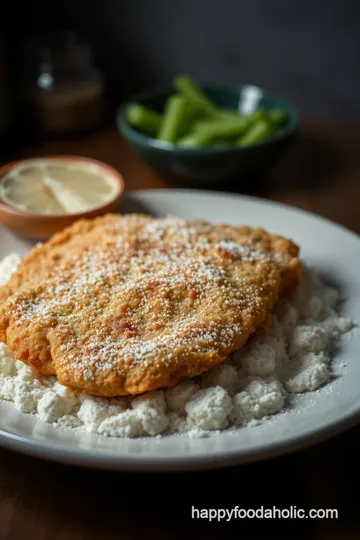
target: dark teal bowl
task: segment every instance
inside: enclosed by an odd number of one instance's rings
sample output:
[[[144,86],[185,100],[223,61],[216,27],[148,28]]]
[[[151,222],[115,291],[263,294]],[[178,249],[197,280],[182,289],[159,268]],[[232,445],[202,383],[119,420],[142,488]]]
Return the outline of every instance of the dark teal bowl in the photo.
[[[249,85],[236,85],[202,85],[203,90],[219,105],[224,107],[242,111],[253,104],[254,108],[258,106],[265,108],[280,107],[286,112],[288,120],[281,133],[266,141],[249,147],[207,147],[196,149],[188,149],[160,141],[142,134],[130,126],[126,121],[125,110],[129,103],[138,103],[162,113],[167,97],[175,92],[172,88],[165,88],[155,89],[141,93],[132,97],[118,108],[116,118],[117,127],[125,139],[136,152],[141,159],[154,169],[163,174],[166,179],[176,185],[197,188],[223,188],[228,185],[241,189],[245,181],[269,171],[284,153],[296,132],[298,124],[298,113],[292,104],[258,87]]]

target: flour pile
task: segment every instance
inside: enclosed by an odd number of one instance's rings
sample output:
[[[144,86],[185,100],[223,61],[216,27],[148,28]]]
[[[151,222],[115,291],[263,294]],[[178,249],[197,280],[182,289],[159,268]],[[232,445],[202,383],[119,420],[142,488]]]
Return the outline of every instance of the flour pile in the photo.
[[[270,328],[252,337],[244,348],[230,356],[225,362],[193,380],[187,380],[168,390],[152,392],[138,397],[100,398],[83,395],[78,396],[57,382],[55,377],[37,375],[31,368],[16,360],[4,344],[0,343],[0,399],[14,402],[15,407],[22,412],[35,414],[42,420],[56,426],[81,429],[93,433],[114,437],[142,437],[177,433],[205,435],[216,430],[222,430],[234,426],[247,426],[279,412],[286,408],[290,394],[314,391],[331,380],[331,359],[342,335],[348,332],[353,326],[351,321],[338,315],[336,309],[341,299],[338,291],[323,284],[313,272],[305,268],[302,283],[294,294],[279,301],[275,310]],[[11,254],[0,263],[0,284],[5,283],[21,260],[16,254]]]

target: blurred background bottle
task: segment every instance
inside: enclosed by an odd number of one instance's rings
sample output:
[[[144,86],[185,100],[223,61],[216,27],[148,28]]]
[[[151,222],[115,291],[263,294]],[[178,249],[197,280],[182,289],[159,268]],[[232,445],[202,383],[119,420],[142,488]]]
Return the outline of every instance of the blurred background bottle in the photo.
[[[42,134],[58,136],[81,132],[99,127],[104,119],[104,86],[102,74],[95,64],[90,44],[81,39],[75,32],[65,31],[40,40],[32,40],[26,48],[25,79],[23,89],[25,93],[25,100],[31,120]]]
[[[13,144],[13,129],[14,111],[13,88],[10,74],[9,59],[6,44],[2,41],[0,41],[0,158],[9,152]]]

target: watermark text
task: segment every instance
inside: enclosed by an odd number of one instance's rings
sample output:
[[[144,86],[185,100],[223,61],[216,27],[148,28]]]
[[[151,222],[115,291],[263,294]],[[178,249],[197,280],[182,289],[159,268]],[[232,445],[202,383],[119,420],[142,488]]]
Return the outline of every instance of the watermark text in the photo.
[[[268,507],[266,508],[262,506],[256,509],[246,509],[236,506],[230,509],[220,508],[196,508],[192,505],[191,510],[191,519],[200,519],[210,521],[230,521],[236,519],[338,519],[338,509],[312,509],[306,510],[292,506],[286,508]]]

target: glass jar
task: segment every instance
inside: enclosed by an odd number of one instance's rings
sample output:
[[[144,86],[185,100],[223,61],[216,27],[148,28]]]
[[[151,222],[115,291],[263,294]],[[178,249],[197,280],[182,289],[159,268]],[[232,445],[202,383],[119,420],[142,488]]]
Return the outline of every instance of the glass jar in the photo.
[[[93,128],[102,123],[104,112],[104,102],[103,98],[104,88],[102,76],[99,70],[94,64],[90,47],[87,43],[81,41],[75,33],[67,32],[32,46],[26,86],[26,97],[32,113],[41,131],[58,135],[68,134]]]

